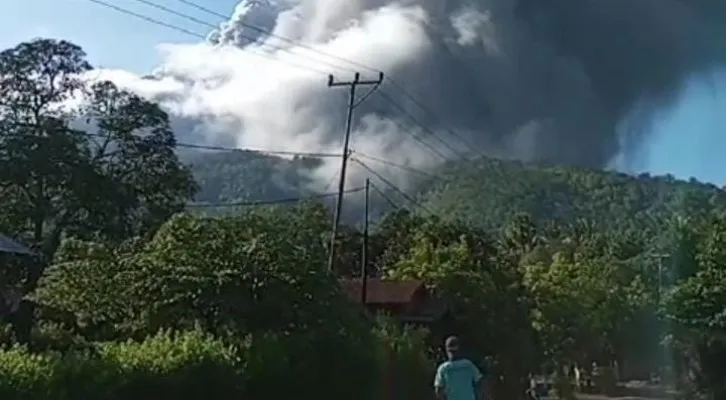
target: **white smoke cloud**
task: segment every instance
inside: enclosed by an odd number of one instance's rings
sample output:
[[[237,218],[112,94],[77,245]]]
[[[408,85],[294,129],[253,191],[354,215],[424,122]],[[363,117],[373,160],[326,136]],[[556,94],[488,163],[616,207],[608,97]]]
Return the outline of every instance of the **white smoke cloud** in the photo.
[[[483,12],[475,8],[467,7],[461,9],[451,16],[451,24],[458,34],[457,43],[462,46],[473,46],[480,43],[488,54],[495,55],[500,52],[496,36],[496,28],[492,20],[491,12],[487,11]]]
[[[235,25],[238,21],[258,20],[256,16],[261,15],[269,21],[271,15],[279,13],[277,29],[308,41],[310,48],[345,59],[387,70],[413,62],[432,46],[424,30],[427,14],[421,7],[389,5],[363,14],[343,26],[334,26],[339,13],[357,13],[353,6],[335,6],[310,10],[307,3],[291,9],[258,11],[268,5],[242,2],[229,22],[223,24],[219,31],[211,34],[211,43],[159,45],[164,61],[153,74],[154,79],[145,78],[123,70],[94,71],[95,79],[106,79],[143,96],[157,101],[174,116],[201,121],[208,143],[214,143],[218,136],[232,135],[238,147],[270,150],[340,152],[343,127],[347,101],[347,89],[327,87],[327,75],[312,70],[328,70],[341,80],[352,80],[351,65],[335,59],[326,58],[305,48],[281,47],[281,41],[274,37],[258,37],[251,43],[240,35],[249,36],[248,30]],[[431,161],[402,136],[393,122],[370,113],[363,113],[352,137],[356,151],[372,154],[398,154],[396,162],[424,166]],[[318,172],[327,179],[339,168],[339,161],[335,160]],[[316,23],[310,24],[300,16],[291,18],[299,13],[305,13]],[[375,79],[378,75],[364,70],[363,78]],[[361,86],[359,96],[370,88]],[[333,26],[337,31],[319,27]]]

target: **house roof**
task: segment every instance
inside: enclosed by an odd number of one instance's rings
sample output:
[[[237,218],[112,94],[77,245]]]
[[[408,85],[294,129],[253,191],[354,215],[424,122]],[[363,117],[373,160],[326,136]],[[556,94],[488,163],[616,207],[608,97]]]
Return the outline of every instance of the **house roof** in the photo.
[[[411,302],[416,292],[424,287],[423,281],[414,280],[405,280],[399,281],[370,278],[367,282],[367,303],[372,304],[384,304],[407,303]],[[346,279],[341,281],[341,285],[343,290],[350,299],[356,301],[360,300],[362,282],[361,279]]]
[[[0,253],[9,253],[27,255],[32,255],[35,253],[28,248],[18,243],[12,239],[0,233]]]

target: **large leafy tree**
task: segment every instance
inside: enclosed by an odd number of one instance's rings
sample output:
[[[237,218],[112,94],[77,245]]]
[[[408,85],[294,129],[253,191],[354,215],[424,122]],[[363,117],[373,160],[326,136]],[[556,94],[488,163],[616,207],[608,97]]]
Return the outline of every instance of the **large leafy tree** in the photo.
[[[80,227],[87,231],[100,232],[111,238],[122,239],[147,232],[161,225],[173,214],[183,209],[185,204],[196,192],[197,186],[187,168],[181,164],[174,152],[176,141],[170,126],[168,115],[155,104],[126,91],[120,90],[110,82],[100,82],[91,86],[87,105],[80,114],[94,125],[94,133],[88,137],[87,145],[90,150],[88,177],[98,186],[96,191],[85,191],[80,197],[83,204],[89,212],[85,216],[86,226]]]
[[[624,328],[637,311],[644,289],[640,281],[631,279],[619,271],[620,265],[612,261],[596,260],[571,260],[557,253],[550,264],[531,265],[527,269],[526,283],[535,296],[537,304],[533,321],[542,335],[550,356],[561,363],[578,362],[582,365],[594,360],[604,364],[616,359]]]
[[[701,224],[693,224],[690,229],[695,232],[687,237],[700,237],[696,251],[678,257],[680,278],[666,293],[663,300],[663,310],[665,318],[671,325],[671,340],[677,356],[675,361],[686,389],[700,392],[712,398],[723,398],[726,394],[726,386],[723,379],[724,374],[723,359],[726,354],[726,221],[721,215],[702,219]]]
[[[131,241],[124,246],[114,247],[101,243],[86,242],[75,239],[68,239],[63,241],[56,254],[54,262],[46,271],[33,296],[43,310],[49,310],[43,316],[52,320],[61,317],[70,321],[73,328],[78,329],[78,333],[88,338],[105,340],[118,337],[119,333],[131,333],[142,328],[133,316],[138,312],[138,303],[134,298],[129,296],[129,290],[135,284],[132,279],[134,270],[133,255],[141,247]]]
[[[197,188],[189,172],[179,161],[174,153],[175,141],[167,116],[157,105],[116,87],[110,81],[89,85],[84,76],[90,67],[81,48],[69,42],[49,39],[37,39],[0,52],[0,178],[4,214],[3,229],[16,236],[24,237],[49,255],[53,254],[65,234],[117,240],[144,233],[158,226],[173,213],[180,211]]]
[[[84,137],[78,132],[68,129],[69,111],[62,106],[83,86],[79,76],[91,68],[80,48],[66,41],[37,40],[0,52],[0,174],[6,229],[28,235],[38,246],[48,237],[50,244],[60,237],[62,227],[73,218],[66,205],[77,200],[75,195],[82,187],[82,179],[75,171],[86,167],[84,158]]]
[[[286,213],[287,219],[279,212],[258,211],[227,219],[207,219],[181,215],[173,219],[160,230],[137,260],[139,267],[133,297],[139,299],[151,314],[152,320],[163,321],[200,321],[208,330],[217,331],[223,328],[238,331],[301,329],[317,322],[317,316],[308,314],[311,310],[325,310],[312,305],[320,303],[330,307],[332,284],[324,267],[325,246],[322,238],[310,223],[299,223],[306,218],[304,211],[297,217]]]

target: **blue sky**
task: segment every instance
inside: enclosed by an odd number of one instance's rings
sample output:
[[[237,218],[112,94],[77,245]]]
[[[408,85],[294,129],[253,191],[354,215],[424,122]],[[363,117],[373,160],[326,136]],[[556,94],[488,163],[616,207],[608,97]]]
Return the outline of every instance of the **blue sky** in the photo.
[[[700,180],[711,182],[721,186],[726,185],[726,72],[714,74],[712,78],[692,79],[686,86],[680,100],[672,109],[662,111],[654,123],[653,130],[654,138],[648,147],[643,149],[640,165],[646,170],[659,174],[670,173],[680,178],[695,177]]]
[[[92,63],[98,67],[121,68],[144,74],[160,62],[154,45],[161,43],[195,42],[196,38],[128,16],[86,0],[2,0],[0,7],[0,48],[6,48],[33,37],[54,37],[67,39],[82,46],[87,52]],[[653,125],[653,141],[641,151],[637,172],[646,171],[656,174],[670,173],[680,178],[694,177],[720,185],[726,185],[726,130],[726,72],[711,80],[694,80],[687,85],[682,97],[671,109],[661,112]],[[105,0],[112,3],[202,34],[206,33],[206,28],[148,7],[133,0]],[[220,22],[218,17],[205,15],[174,0],[165,0],[161,3],[213,23]],[[203,3],[207,8],[223,13],[229,13],[237,0],[208,0]]]
[[[126,15],[86,0],[1,0],[0,5],[0,48],[6,48],[33,37],[54,37],[67,39],[82,46],[87,52],[92,63],[97,66],[122,68],[141,73],[148,72],[159,61],[154,44],[163,43],[191,42],[197,40],[191,36]],[[179,17],[172,16],[133,0],[105,0],[106,2],[159,19],[204,35],[208,29]],[[172,0],[164,0],[157,2],[212,23],[220,23],[220,18],[206,15],[199,11]],[[208,0],[199,3],[212,10],[225,14],[230,13],[237,0]]]

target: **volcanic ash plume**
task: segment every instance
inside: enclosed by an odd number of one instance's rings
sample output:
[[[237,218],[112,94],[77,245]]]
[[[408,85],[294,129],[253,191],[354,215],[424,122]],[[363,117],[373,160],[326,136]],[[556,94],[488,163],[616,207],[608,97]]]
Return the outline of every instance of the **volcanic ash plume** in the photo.
[[[456,150],[468,149],[452,132],[492,155],[603,167],[616,155],[626,154],[649,140],[644,131],[630,131],[625,141],[615,129],[624,117],[647,120],[650,113],[672,102],[685,79],[723,64],[726,53],[715,39],[723,37],[726,8],[724,0],[351,0],[241,1],[230,18],[203,43],[160,46],[165,62],[145,80],[125,71],[107,71],[102,75],[162,103],[194,136],[179,131],[182,140],[204,140],[257,148],[309,151],[340,151],[347,93],[343,88],[327,88],[325,72],[334,73],[337,79],[348,80],[359,70],[364,78],[376,79],[376,70],[383,70],[432,113],[425,112],[388,81],[379,90],[408,110],[405,114],[375,93],[356,109],[354,149],[420,167],[437,158],[410,138],[416,133],[443,153],[449,151],[411,122],[408,114],[446,141]]]

